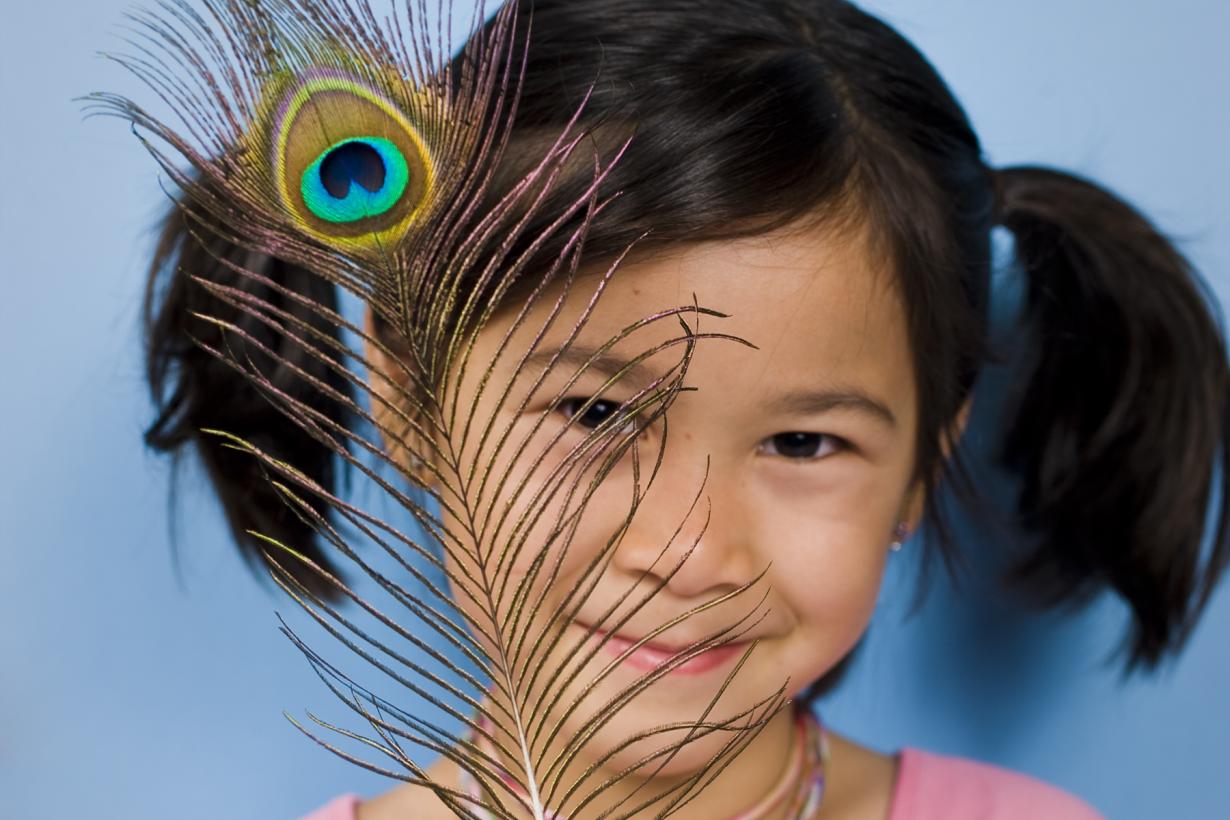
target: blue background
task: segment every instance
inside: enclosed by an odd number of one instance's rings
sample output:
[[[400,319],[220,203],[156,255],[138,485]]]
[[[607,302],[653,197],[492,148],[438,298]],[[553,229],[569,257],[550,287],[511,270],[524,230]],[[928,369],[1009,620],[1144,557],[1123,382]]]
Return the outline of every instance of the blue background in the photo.
[[[195,466],[183,473],[178,565],[169,550],[168,465],[142,450],[140,435],[149,418],[137,341],[138,304],[154,221],[166,205],[151,160],[117,120],[84,122],[74,96],[104,88],[149,99],[138,83],[92,53],[119,47],[116,27],[126,3],[96,0],[72,5],[7,2],[0,31],[0,243],[4,247],[0,334],[5,355],[0,523],[0,818],[290,818],[348,790],[371,796],[393,784],[334,757],[299,733],[281,714],[343,717],[337,705],[278,627],[275,609],[299,626],[296,607],[270,584],[256,581],[238,558]],[[1183,658],[1154,677],[1123,682],[1105,660],[1123,625],[1123,607],[1108,599],[1072,616],[1026,614],[1009,606],[986,583],[936,584],[921,615],[908,620],[917,541],[895,557],[868,640],[846,685],[821,708],[832,726],[884,751],[907,745],[980,758],[1039,776],[1077,793],[1114,818],[1222,818],[1230,816],[1230,595],[1222,587]],[[883,0],[865,5],[894,23],[934,61],[970,113],[994,165],[1042,161],[1091,175],[1137,204],[1188,253],[1224,302],[1230,283],[1230,113],[1225,90],[1230,77],[1230,5],[1218,0],[1029,2]],[[994,435],[997,372],[984,381],[968,436],[985,453]],[[1002,545],[966,526],[967,547],[985,566]],[[1010,276],[997,292],[997,312],[1008,318],[1013,310]],[[346,656],[323,636],[307,631],[308,640],[338,661]],[[1011,486],[990,475],[997,496],[1009,497]]]

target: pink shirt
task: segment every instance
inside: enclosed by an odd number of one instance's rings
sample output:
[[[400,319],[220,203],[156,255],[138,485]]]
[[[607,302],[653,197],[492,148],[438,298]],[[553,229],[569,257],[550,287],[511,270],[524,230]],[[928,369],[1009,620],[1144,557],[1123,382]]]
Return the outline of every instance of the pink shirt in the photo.
[[[1033,820],[1040,817],[1049,820],[1106,820],[1103,816],[1079,798],[1035,778],[999,767],[962,758],[939,755],[906,747],[902,752],[888,820]],[[355,820],[359,799],[357,795],[346,793],[300,820]]]

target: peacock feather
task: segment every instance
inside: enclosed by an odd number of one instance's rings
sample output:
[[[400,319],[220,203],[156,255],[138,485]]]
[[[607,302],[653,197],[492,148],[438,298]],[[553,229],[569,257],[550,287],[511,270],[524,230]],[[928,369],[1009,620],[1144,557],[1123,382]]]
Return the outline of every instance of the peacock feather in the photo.
[[[405,692],[435,704],[459,729],[417,715],[355,681],[282,624],[318,674],[375,735],[364,735],[313,717],[318,725],[360,742],[382,758],[376,763],[351,754],[290,719],[315,741],[366,768],[430,788],[459,817],[666,816],[687,803],[787,704],[783,688],[728,714],[714,715],[719,697],[755,648],[753,641],[702,712],[621,744],[639,751],[637,762],[603,781],[579,756],[620,710],[631,709],[662,675],[707,649],[736,640],[763,617],[752,583],[665,620],[617,657],[599,654],[603,643],[651,602],[682,564],[662,568],[654,585],[636,584],[595,613],[594,590],[655,474],[665,442],[667,410],[680,391],[696,344],[749,342],[699,327],[725,315],[696,304],[669,305],[622,329],[588,355],[568,355],[626,253],[582,265],[586,229],[619,192],[600,196],[600,186],[629,143],[603,159],[576,124],[584,108],[532,158],[518,157],[519,177],[498,185],[531,39],[516,39],[518,4],[507,3],[490,19],[478,8],[462,53],[450,60],[446,43],[453,10],[407,1],[381,16],[364,0],[166,0],[128,18],[127,51],[113,57],[142,81],[154,98],[144,106],[123,95],[96,92],[87,98],[90,110],[125,118],[172,183],[176,206],[203,244],[213,237],[294,265],[362,300],[384,332],[349,320],[337,309],[227,255],[218,260],[238,278],[224,283],[188,269],[181,274],[263,329],[205,312],[197,317],[223,331],[224,344],[196,343],[247,379],[298,428],[368,477],[399,512],[395,518],[336,495],[294,464],[231,430],[204,430],[216,443],[258,461],[285,506],[388,596],[379,604],[306,555],[303,547],[259,533],[273,577],[317,622]],[[584,561],[583,582],[563,595],[547,595],[586,515],[619,460],[631,459],[633,480],[621,522]],[[703,612],[730,611],[742,613],[599,703],[596,688],[635,648]],[[716,732],[723,742],[703,766],[662,794],[617,792],[620,779],[655,772],[688,744]],[[573,384],[609,351],[629,350],[652,327],[669,337],[640,349],[562,426],[558,410]],[[639,362],[665,352],[676,358],[665,374],[635,388],[610,417],[591,430],[574,424]],[[482,799],[432,779],[412,758],[411,746],[448,757],[482,786]],[[531,236],[560,174],[580,162],[592,167],[592,183]],[[301,561],[354,606],[346,612],[286,569],[285,560]],[[355,532],[405,569],[402,579],[382,574],[355,544]],[[502,423],[500,411],[525,408],[548,392],[531,425]],[[269,375],[273,367],[299,374],[310,395],[281,390]],[[344,425],[320,408],[325,401],[340,404],[364,424]],[[397,637],[380,640],[355,620],[360,609]],[[643,477],[645,430],[661,429]],[[551,240],[559,250],[546,266],[529,261]],[[476,359],[477,341],[498,336],[495,355]],[[564,345],[546,351],[541,340],[564,326]],[[333,378],[316,378],[305,362],[324,364]],[[399,522],[403,510],[422,533],[407,532]],[[563,307],[584,293],[578,316]],[[594,616],[578,635],[578,612]],[[424,567],[448,579],[444,590]],[[509,789],[501,768],[525,794]]]

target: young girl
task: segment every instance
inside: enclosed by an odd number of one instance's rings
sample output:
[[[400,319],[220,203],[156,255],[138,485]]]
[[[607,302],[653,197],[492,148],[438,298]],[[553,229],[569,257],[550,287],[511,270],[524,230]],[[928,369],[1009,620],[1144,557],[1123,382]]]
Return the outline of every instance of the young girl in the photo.
[[[752,639],[758,641],[725,697],[743,706],[785,682],[794,707],[774,713],[743,751],[676,814],[683,818],[821,818],[825,820],[1098,817],[1095,809],[1047,784],[993,766],[909,748],[883,755],[821,726],[809,704],[835,684],[871,617],[886,560],[920,527],[931,531],[918,547],[956,555],[935,489],[946,482],[974,501],[958,445],[981,367],[995,355],[986,342],[991,230],[999,224],[1013,231],[1028,284],[1025,322],[1030,354],[1021,361],[1001,459],[1021,477],[1020,525],[1038,536],[1015,578],[1049,604],[1078,601],[1109,587],[1132,608],[1130,666],[1152,666],[1184,645],[1230,554],[1225,489],[1213,492],[1213,465],[1227,460],[1228,367],[1217,319],[1184,257],[1129,205],[1086,179],[1040,167],[989,168],[962,108],[928,62],[895,30],[843,0],[528,0],[517,18],[530,43],[517,115],[492,202],[539,157],[596,81],[578,124],[605,158],[632,139],[599,188],[619,195],[594,216],[585,237],[582,274],[602,273],[620,251],[649,231],[615,272],[570,354],[596,347],[642,317],[692,301],[726,315],[698,323],[756,345],[712,338],[698,345],[669,417],[672,434],[653,482],[569,636],[584,641],[598,613],[638,578],[663,583],[652,613],[627,621],[606,643],[626,667],[596,686],[606,696],[708,632],[689,620],[624,653],[669,617],[747,585],[764,572],[766,615],[735,643],[702,652],[676,668],[596,735],[576,764],[613,777],[634,758],[603,755],[607,744],[699,712]],[[186,343],[215,331],[191,320],[201,297],[178,272],[167,289],[151,288],[150,374],[156,394],[168,397],[148,440],[166,451],[199,439],[202,427],[247,434],[330,488],[332,452],[270,407],[242,378]],[[289,514],[250,459],[201,448],[242,547],[258,548],[246,530],[258,530],[329,566],[306,521]],[[309,816],[314,820],[452,817],[454,813],[431,789],[408,783],[370,801],[346,794]],[[239,251],[220,240],[206,249],[173,217],[153,267],[222,278]],[[557,410],[563,436],[599,426],[632,394],[620,384],[588,403],[606,382],[591,369]],[[622,463],[595,499],[571,549],[585,557],[619,522],[631,469]],[[369,313],[371,388],[390,403],[409,378],[394,335]],[[510,310],[482,328],[472,358],[494,364],[497,384],[515,376],[500,350],[531,348]],[[590,294],[556,290],[534,305],[538,319],[560,299],[561,321],[537,349],[558,350]],[[593,181],[592,165],[567,165],[537,219],[544,225]],[[283,260],[246,258],[282,286],[327,303],[318,280]],[[652,787],[669,787],[703,764],[717,747],[698,741],[656,773]],[[606,353],[609,372],[679,330],[660,324]],[[436,783],[478,796],[484,792],[444,756],[427,771]],[[547,594],[560,603],[582,578],[583,562],[563,563]],[[483,404],[478,372],[458,386],[459,402]],[[1218,516],[1212,549],[1202,558],[1203,522],[1210,502]],[[669,356],[644,359],[644,378],[661,376]],[[326,587],[300,566],[302,584],[323,593]],[[628,780],[611,789],[615,798],[634,791]],[[705,504],[688,515],[701,483]]]

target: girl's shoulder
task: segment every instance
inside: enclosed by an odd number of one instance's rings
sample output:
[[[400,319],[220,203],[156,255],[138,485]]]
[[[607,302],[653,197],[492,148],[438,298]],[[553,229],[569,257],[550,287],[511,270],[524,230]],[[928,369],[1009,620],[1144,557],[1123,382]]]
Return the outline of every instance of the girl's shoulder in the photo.
[[[888,820],[1023,820],[1045,816],[1049,820],[1104,820],[1104,816],[1078,797],[1029,775],[970,759],[943,755],[912,748],[904,748],[899,755],[898,771]]]
[[[407,783],[403,783],[373,798],[363,800],[356,794],[348,793],[337,797],[299,820],[402,820],[411,816],[417,820],[455,820],[456,816],[432,790],[423,786]],[[459,789],[458,770],[447,757],[440,757],[428,768],[425,774],[435,782]]]
[[[299,820],[355,820],[360,799],[358,795],[349,793],[340,796],[308,814],[303,816]]]
[[[339,796],[312,812],[303,816],[299,820],[379,820],[412,817],[416,820],[455,820],[455,815],[427,788],[403,785],[372,799],[363,800],[356,794],[347,793]]]

